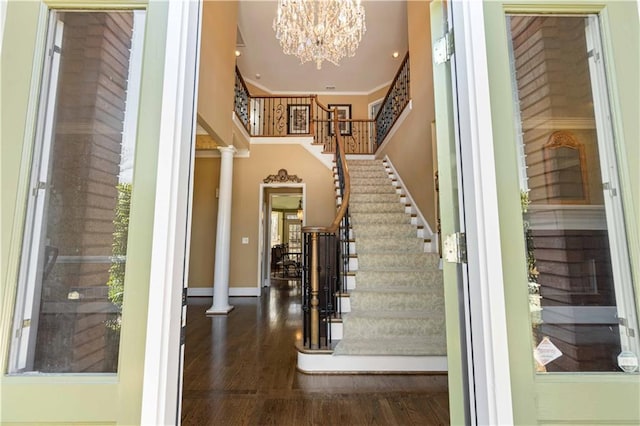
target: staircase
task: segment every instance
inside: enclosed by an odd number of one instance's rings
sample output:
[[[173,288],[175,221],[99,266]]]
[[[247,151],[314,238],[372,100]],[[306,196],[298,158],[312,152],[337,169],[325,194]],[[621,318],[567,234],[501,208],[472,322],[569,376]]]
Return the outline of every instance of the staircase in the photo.
[[[351,263],[355,276],[348,294],[343,295],[343,318],[332,325],[333,334],[339,341],[331,354],[315,355],[311,353],[299,355],[299,368],[304,371],[446,371],[446,347],[444,303],[442,274],[438,267],[438,254],[425,252],[426,243],[408,209],[381,160],[350,160],[348,164],[351,180],[351,198],[350,205],[352,246],[357,254]]]

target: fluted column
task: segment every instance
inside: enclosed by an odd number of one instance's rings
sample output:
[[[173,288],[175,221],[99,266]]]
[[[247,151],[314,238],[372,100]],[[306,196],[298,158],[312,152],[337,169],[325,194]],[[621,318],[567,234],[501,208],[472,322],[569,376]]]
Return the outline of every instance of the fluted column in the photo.
[[[228,296],[229,282],[229,263],[231,220],[232,187],[233,165],[233,157],[236,150],[234,146],[218,147],[218,149],[221,153],[221,159],[217,223],[216,244],[215,265],[213,289],[213,304],[206,312],[207,315],[225,315],[233,309],[229,304]]]

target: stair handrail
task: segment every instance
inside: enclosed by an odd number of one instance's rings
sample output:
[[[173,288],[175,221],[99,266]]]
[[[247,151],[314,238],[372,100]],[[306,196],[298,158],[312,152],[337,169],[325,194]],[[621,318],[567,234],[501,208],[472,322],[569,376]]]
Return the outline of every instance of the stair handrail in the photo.
[[[376,145],[375,150],[379,148],[393,126],[408,104],[410,99],[410,73],[409,52],[407,52],[395,76],[383,101],[382,106],[374,118],[376,130]]]
[[[346,156],[343,138],[339,131],[334,131],[336,142],[336,149],[334,153],[334,159],[338,173],[338,180],[341,186],[344,185],[344,188],[340,188],[342,192],[340,206],[333,221],[329,226],[304,227],[308,229],[314,229],[318,232],[322,232],[335,233],[338,229],[342,221],[346,214],[348,208],[350,197],[350,177],[346,161]],[[333,112],[334,129],[338,129],[339,120],[337,114],[337,107],[332,111],[317,100],[317,96],[312,96],[317,106],[328,113]],[[340,175],[342,170],[342,178]],[[344,182],[340,183],[341,179]]]

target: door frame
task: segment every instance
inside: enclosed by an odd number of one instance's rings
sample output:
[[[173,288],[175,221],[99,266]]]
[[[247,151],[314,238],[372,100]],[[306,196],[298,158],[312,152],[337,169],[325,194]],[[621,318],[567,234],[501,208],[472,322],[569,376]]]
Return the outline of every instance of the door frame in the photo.
[[[161,114],[162,120],[158,143],[158,158],[148,304],[141,412],[141,425],[179,424],[181,411],[182,373],[183,346],[181,342],[181,334],[184,324],[183,294],[188,278],[192,194],[195,157],[195,144],[200,48],[202,0],[187,1],[169,0],[168,9]]]
[[[444,267],[445,289],[449,289],[447,296],[458,296],[453,300],[448,299],[447,323],[459,329],[453,331],[461,334],[459,341],[448,340],[448,352],[451,356],[450,370],[462,371],[453,384],[450,406],[452,410],[468,410],[466,419],[459,419],[469,424],[513,424],[513,416],[505,299],[495,163],[490,99],[483,2],[447,2],[449,19],[453,24],[455,51],[452,56],[453,109],[457,160],[437,165],[441,174],[447,168],[460,177],[458,199],[461,228],[453,229],[454,233],[462,231],[466,234],[467,262],[461,268]],[[449,140],[453,135],[442,127],[448,127],[449,123],[437,123],[439,136],[444,133],[448,138],[439,137],[438,153],[448,152]],[[445,30],[438,33],[439,22],[432,21],[434,35],[442,35]],[[457,292],[450,290],[461,286],[461,290]],[[441,184],[440,195],[445,190]]]
[[[270,250],[266,249],[268,237],[270,236],[270,232],[265,234],[265,229],[271,229],[264,223],[271,218],[272,206],[271,199],[274,194],[270,194],[268,202],[265,204],[265,191],[269,188],[280,188],[297,189],[301,192],[279,193],[276,195],[300,195],[302,199],[303,212],[302,227],[306,222],[306,183],[263,184],[260,185],[260,190],[258,224],[258,233],[259,237],[258,248],[258,258],[260,262],[258,270],[258,279],[259,287],[267,286],[271,286],[270,275],[265,277],[265,272],[270,266]]]

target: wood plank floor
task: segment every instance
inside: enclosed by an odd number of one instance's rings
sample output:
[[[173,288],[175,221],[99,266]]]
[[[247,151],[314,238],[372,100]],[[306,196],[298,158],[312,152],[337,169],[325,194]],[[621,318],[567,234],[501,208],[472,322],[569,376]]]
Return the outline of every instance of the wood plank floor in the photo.
[[[230,303],[236,307],[228,316],[205,317],[205,311],[211,304],[211,298],[190,298],[188,307],[182,414],[182,425],[440,425],[449,423],[447,380],[446,375],[308,375],[296,371],[296,353],[294,344],[301,331],[301,291],[296,284],[283,281],[265,290],[261,298],[232,298]]]

